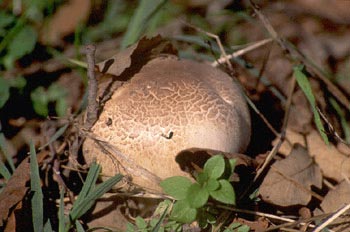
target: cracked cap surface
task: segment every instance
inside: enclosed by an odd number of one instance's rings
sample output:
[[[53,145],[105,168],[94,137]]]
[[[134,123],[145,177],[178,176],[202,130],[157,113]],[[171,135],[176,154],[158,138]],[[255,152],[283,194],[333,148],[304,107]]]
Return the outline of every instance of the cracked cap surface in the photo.
[[[113,175],[120,172],[131,175],[134,183],[148,189],[159,191],[159,186],[142,172],[136,171],[137,167],[142,167],[162,179],[172,176],[181,175],[186,175],[179,167],[175,160],[176,155],[182,150],[192,148],[202,148],[234,153],[244,151],[250,140],[250,118],[248,109],[240,88],[231,79],[227,74],[208,65],[188,60],[182,60],[166,57],[159,57],[150,61],[128,82],[115,91],[110,99],[106,104],[98,120],[92,128],[92,132],[100,139],[112,145],[119,151],[126,156],[127,162],[111,152],[107,154],[94,140],[87,138],[83,147],[84,156],[88,163],[95,159],[102,165],[102,174]]]

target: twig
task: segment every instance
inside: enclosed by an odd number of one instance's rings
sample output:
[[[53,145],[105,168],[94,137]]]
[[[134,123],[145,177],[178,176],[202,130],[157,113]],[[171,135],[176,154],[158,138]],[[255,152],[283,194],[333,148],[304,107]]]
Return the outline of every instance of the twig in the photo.
[[[211,64],[213,67],[217,67],[220,64],[224,62],[228,62],[226,61],[229,60],[233,58],[236,58],[245,54],[246,53],[256,49],[269,43],[273,41],[273,39],[269,38],[270,39],[265,39],[257,42],[253,44],[235,52],[229,55],[223,56],[219,59]]]
[[[88,98],[87,115],[84,127],[85,127],[86,130],[90,130],[93,125],[96,121],[98,117],[98,104],[96,98],[97,100],[97,81],[95,75],[95,56],[96,46],[91,44],[85,47],[86,57],[87,58],[88,72]]]
[[[314,232],[318,232],[322,230],[323,229],[337,218],[348,210],[350,209],[350,204],[348,204],[344,206],[339,209],[330,217],[322,223],[316,227],[313,231]]]
[[[226,63],[230,71],[233,72],[233,68],[232,65],[227,57],[228,57],[224,48],[218,35],[208,32],[200,28],[188,23],[184,21],[182,21],[184,24],[202,33],[206,34],[206,35],[215,39],[217,44],[219,48],[221,53],[221,57],[219,60]],[[220,64],[220,62],[217,63]]]
[[[282,128],[281,133],[278,138],[278,143],[274,146],[272,150],[267,157],[262,167],[258,170],[253,182],[257,181],[257,180],[261,175],[270,162],[277,153],[278,152],[280,147],[285,139],[286,130],[288,122],[289,116],[290,108],[292,101],[292,96],[295,88],[295,84],[296,84],[295,78],[293,78],[291,83],[290,90],[288,95],[288,99],[286,105],[286,112],[284,116]],[[292,143],[287,140],[290,145]]]
[[[254,211],[244,209],[240,209],[222,205],[215,205],[219,208],[229,210],[233,212],[241,213],[258,216],[280,221],[285,222],[287,223],[276,226],[270,227],[264,231],[272,231],[278,229],[282,227],[290,226],[305,225],[305,223],[308,223],[313,221],[320,220],[330,215],[331,214],[326,214],[320,215],[305,219],[295,220],[288,218],[279,216],[272,214]],[[308,224],[308,227],[313,228],[317,227],[313,224]]]
[[[249,97],[246,94],[244,95],[248,104],[254,111],[262,120],[270,130],[276,137],[280,137],[280,135],[277,131],[271,124],[268,120],[260,111]]]

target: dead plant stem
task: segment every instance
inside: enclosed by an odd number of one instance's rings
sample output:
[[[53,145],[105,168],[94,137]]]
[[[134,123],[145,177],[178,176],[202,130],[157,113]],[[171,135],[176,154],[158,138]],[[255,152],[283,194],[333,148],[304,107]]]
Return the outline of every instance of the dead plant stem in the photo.
[[[96,46],[91,44],[85,47],[88,68],[87,72],[88,76],[88,101],[86,117],[85,125],[84,126],[86,130],[90,130],[96,121],[98,117],[98,104],[96,98],[97,100],[97,82],[95,74],[95,56]]]

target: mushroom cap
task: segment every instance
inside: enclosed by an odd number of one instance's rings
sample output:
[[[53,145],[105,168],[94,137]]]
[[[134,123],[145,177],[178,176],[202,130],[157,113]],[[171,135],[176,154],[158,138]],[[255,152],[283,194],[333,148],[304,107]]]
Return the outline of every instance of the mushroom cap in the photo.
[[[152,176],[147,175],[148,172],[153,174],[161,180],[172,176],[188,176],[175,161],[176,155],[183,150],[193,148],[208,149],[234,153],[245,151],[250,139],[250,115],[240,87],[225,73],[208,65],[188,60],[178,60],[177,58],[159,57],[150,61],[128,82],[123,85],[114,92],[110,100],[105,103],[104,110],[91,130],[97,139],[87,138],[83,146],[83,154],[88,163],[96,160],[102,167],[102,173],[109,176],[119,173],[126,174],[132,177],[132,182],[137,185],[149,190],[159,192],[161,188]],[[99,139],[103,144],[97,142]]]

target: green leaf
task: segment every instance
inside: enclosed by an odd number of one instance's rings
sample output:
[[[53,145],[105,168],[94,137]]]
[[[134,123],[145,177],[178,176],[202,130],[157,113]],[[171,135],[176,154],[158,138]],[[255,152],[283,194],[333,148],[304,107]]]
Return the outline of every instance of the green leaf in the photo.
[[[202,186],[206,184],[209,179],[208,175],[209,174],[205,172],[201,172],[199,173],[198,174],[198,175],[196,179],[198,183]]]
[[[30,145],[30,175],[31,191],[33,194],[31,201],[32,211],[32,217],[33,227],[35,232],[42,232],[44,227],[43,222],[44,224],[43,217],[43,193],[42,193],[40,177],[35,148],[33,143],[31,140]]]
[[[197,214],[197,209],[191,208],[186,200],[180,200],[176,202],[175,201],[171,214],[170,219],[174,220],[178,222],[185,223],[189,223],[193,222],[196,218]]]
[[[35,30],[30,26],[29,25],[25,25],[16,35],[13,40],[9,43],[7,50],[9,56],[14,60],[15,60],[22,57],[23,56],[32,52],[35,46],[37,38],[37,34]]]
[[[4,78],[0,77],[0,110],[3,107],[8,100],[10,96],[10,87],[8,83]]]
[[[0,77],[0,108],[2,108],[8,100],[10,96],[10,89],[11,87],[21,89],[26,85],[26,80],[22,77],[20,76],[18,77],[7,79],[2,78],[4,77]]]
[[[312,92],[312,89],[307,77],[306,76],[303,72],[302,69],[303,71],[304,66],[301,65],[293,67],[294,73],[294,75],[296,79],[298,84],[304,93],[308,100],[311,106],[314,116],[314,120],[317,128],[320,134],[324,141],[328,146],[329,142],[329,141],[327,136],[319,114],[316,107],[316,101],[314,96]]]
[[[65,98],[59,98],[61,99],[57,99],[55,106],[55,110],[58,116],[61,117],[65,116],[66,115],[67,107],[68,109],[67,104],[67,103]]]
[[[131,223],[129,221],[126,226],[126,232],[135,232],[136,230],[135,226]]]
[[[226,204],[230,204],[235,205],[235,193],[233,188],[231,184],[226,180],[219,180],[220,185],[219,189],[210,192],[210,196],[214,198],[214,199],[218,201]]]
[[[0,11],[0,28],[2,29],[6,27],[12,23],[14,22],[15,18],[15,16],[11,14],[7,14],[6,12],[2,11]]]
[[[151,19],[161,8],[167,1],[168,0],[141,0],[127,28],[127,30],[122,40],[121,45],[122,48],[125,48],[130,45],[133,44],[139,39],[146,29]]]
[[[205,188],[210,192],[211,191],[217,190],[220,186],[219,181],[216,179],[209,179],[206,185],[205,184]]]
[[[66,90],[61,86],[57,84],[53,83],[54,84],[51,84],[47,90],[47,93],[49,101],[55,101],[62,98],[66,96]]]
[[[142,217],[138,216],[135,218],[135,223],[138,229],[146,229],[147,227],[147,223]]]
[[[11,78],[7,80],[9,84],[9,86],[14,88],[21,89],[25,86],[27,82],[25,78],[21,76],[16,76],[18,77]]]
[[[234,174],[232,173],[234,172],[237,160],[235,159],[229,159],[230,170],[230,174]]]
[[[194,183],[189,187],[188,192],[186,198],[192,208],[199,208],[203,206],[207,203],[209,196],[208,190],[197,183]]]
[[[250,231],[250,227],[246,225],[244,225],[240,226],[237,230],[237,232],[249,232]]]
[[[49,100],[45,89],[41,86],[37,88],[31,93],[31,98],[35,112],[39,115],[43,116],[47,116],[48,114],[48,106]]]
[[[209,178],[216,179],[217,179],[224,173],[225,169],[225,163],[224,158],[220,155],[216,155],[207,160],[207,161],[204,166],[203,172],[207,173],[209,177]]]
[[[186,195],[189,188],[192,184],[192,183],[188,178],[180,176],[176,176],[165,179],[160,184],[160,185],[165,193],[173,197],[177,200],[181,200],[186,198]]]

